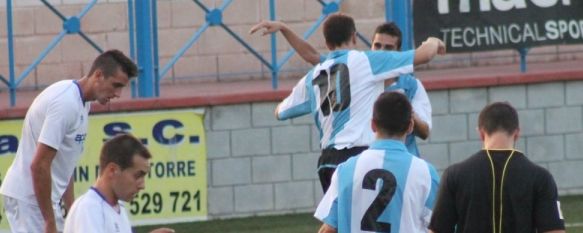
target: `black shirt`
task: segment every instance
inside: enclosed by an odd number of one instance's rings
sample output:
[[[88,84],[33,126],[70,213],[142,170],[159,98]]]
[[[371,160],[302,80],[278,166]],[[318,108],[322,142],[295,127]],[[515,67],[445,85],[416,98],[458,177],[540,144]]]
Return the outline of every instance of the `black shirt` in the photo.
[[[446,169],[442,176],[437,201],[434,208],[429,228],[437,233],[461,232],[466,233],[495,233],[501,232],[506,233],[530,233],[564,229],[564,222],[559,212],[557,188],[552,175],[545,169],[529,161],[524,154],[518,151],[506,150],[481,150],[467,159]],[[493,185],[492,164],[495,172],[495,185]],[[500,220],[500,209],[502,209],[502,217]],[[500,191],[501,185],[503,187],[501,196]],[[502,205],[500,205],[500,197],[502,197]],[[491,156],[492,160],[489,159],[488,152]]]

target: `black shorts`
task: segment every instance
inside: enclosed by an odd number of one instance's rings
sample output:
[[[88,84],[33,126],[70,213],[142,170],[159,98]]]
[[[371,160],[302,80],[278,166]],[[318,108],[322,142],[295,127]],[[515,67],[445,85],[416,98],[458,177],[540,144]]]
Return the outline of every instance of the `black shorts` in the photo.
[[[337,166],[341,163],[347,160],[351,157],[359,154],[369,147],[362,146],[358,147],[347,148],[339,150],[332,148],[322,150],[321,156],[318,161],[318,165],[317,170],[319,177],[324,193],[328,190],[329,186],[330,186],[331,178]]]

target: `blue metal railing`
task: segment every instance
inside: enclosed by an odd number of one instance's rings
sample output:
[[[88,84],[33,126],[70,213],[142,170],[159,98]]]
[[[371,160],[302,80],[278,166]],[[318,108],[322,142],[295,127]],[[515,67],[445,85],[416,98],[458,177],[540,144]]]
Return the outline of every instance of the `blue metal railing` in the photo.
[[[271,71],[273,89],[278,87],[278,77],[283,67],[296,52],[292,49],[286,52],[280,59],[277,55],[277,42],[276,37],[273,33],[270,38],[271,52],[271,59],[265,58],[223,22],[223,13],[234,0],[226,0],[217,8],[209,8],[199,0],[192,1],[205,12],[205,23],[197,30],[193,34],[165,65],[159,68],[157,13],[157,0],[128,0],[128,25],[130,57],[138,62],[139,77],[131,82],[132,97],[139,97],[143,98],[160,96],[159,90],[160,80],[164,78],[176,63],[193,45],[209,27],[220,26],[232,37]],[[10,90],[10,104],[14,107],[16,98],[15,93],[20,84],[67,34],[77,34],[98,51],[102,52],[101,48],[88,37],[81,29],[80,21],[95,4],[98,0],[91,0],[77,16],[66,17],[49,3],[45,0],[41,0],[43,4],[63,21],[63,30],[58,34],[32,63],[16,78],[14,72],[14,59],[12,17],[12,0],[6,0],[7,10],[9,73],[9,79],[0,76],[0,80],[7,85]],[[303,35],[303,39],[308,39],[331,13],[337,12],[343,0],[333,0],[329,1],[317,0],[322,6],[322,13],[318,18]],[[269,7],[270,13],[268,17],[272,20],[276,20],[276,0],[269,0]],[[369,39],[357,32],[359,39],[363,41],[366,45],[370,46]],[[409,1],[395,1],[395,6]],[[393,7],[398,9],[402,7]]]
[[[53,39],[45,49],[40,54],[18,77],[15,77],[14,66],[13,32],[12,11],[12,0],[6,0],[7,14],[7,31],[9,70],[9,78],[8,82],[5,78],[0,77],[4,83],[7,83],[10,93],[10,105],[14,107],[16,100],[16,89],[20,84],[42,61],[58,44],[67,34],[77,34],[83,38],[88,43],[99,52],[104,52],[99,46],[83,33],[80,27],[80,21],[97,2],[97,0],[93,0],[84,7],[78,15],[67,18],[49,3],[45,0],[40,0],[43,4],[63,21],[63,30],[56,36]]]

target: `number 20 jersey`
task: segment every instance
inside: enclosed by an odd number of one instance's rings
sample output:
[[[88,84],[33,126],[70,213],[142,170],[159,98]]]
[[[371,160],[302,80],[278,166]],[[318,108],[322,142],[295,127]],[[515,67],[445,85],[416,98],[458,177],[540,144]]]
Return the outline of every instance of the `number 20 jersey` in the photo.
[[[376,140],[369,149],[339,165],[332,177],[331,185],[318,206],[314,216],[323,222],[337,229],[338,233],[377,232],[408,233],[427,232],[427,227],[429,223],[439,184],[439,177],[434,167],[425,161],[409,153],[403,142],[392,140]]]
[[[357,146],[367,146],[375,139],[370,124],[374,102],[384,90],[384,80],[413,72],[414,50],[404,52],[386,51],[371,51],[337,50],[330,53],[325,61],[317,65],[304,76],[296,85],[289,96],[281,102],[278,108],[278,119],[284,120],[312,113],[319,131],[321,148],[333,148],[337,149],[350,148]]]

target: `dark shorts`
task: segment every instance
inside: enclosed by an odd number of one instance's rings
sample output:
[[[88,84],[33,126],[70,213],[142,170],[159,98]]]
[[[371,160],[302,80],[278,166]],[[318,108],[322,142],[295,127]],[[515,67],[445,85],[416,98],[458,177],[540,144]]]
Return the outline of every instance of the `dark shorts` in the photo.
[[[353,148],[339,150],[332,148],[322,150],[321,156],[319,157],[317,170],[319,177],[324,193],[328,190],[329,186],[330,186],[331,178],[337,166],[341,163],[347,160],[351,157],[359,154],[369,147],[363,146],[361,147],[351,147]]]

